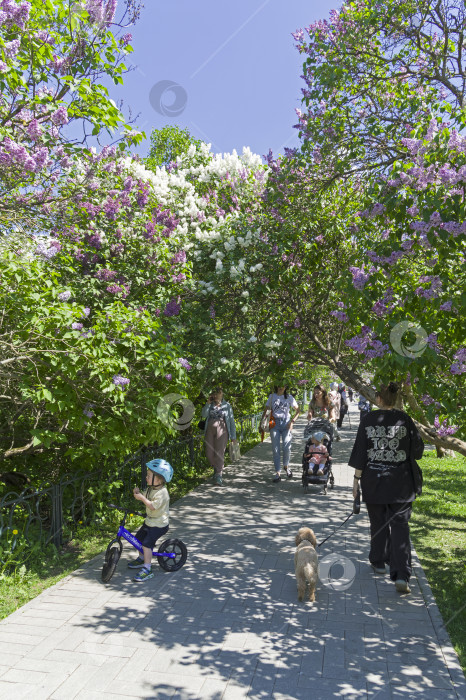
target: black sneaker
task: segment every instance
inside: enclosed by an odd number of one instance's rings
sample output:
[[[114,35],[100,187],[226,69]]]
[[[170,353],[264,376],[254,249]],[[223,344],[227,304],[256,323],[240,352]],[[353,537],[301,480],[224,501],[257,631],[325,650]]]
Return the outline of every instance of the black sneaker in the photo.
[[[292,478],[293,474],[291,469],[289,468],[285,468],[285,473],[286,471],[287,478]]]
[[[280,482],[281,480],[281,475],[278,473],[277,473],[273,480],[274,483]]]

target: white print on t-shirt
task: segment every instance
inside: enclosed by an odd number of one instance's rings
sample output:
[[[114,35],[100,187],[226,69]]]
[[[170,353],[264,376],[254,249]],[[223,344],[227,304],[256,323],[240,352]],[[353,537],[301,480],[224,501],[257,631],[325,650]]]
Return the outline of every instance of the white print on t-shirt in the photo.
[[[371,448],[367,450],[368,459],[371,461],[377,460],[394,463],[403,462],[407,460],[406,451],[399,449],[400,439],[407,435],[407,428],[404,426],[367,426],[365,429],[368,440],[372,444]]]
[[[293,396],[289,395],[286,399],[283,395],[271,394],[267,402],[267,407],[272,409],[273,416],[277,420],[288,422],[290,418],[290,407],[296,408],[299,406]]]

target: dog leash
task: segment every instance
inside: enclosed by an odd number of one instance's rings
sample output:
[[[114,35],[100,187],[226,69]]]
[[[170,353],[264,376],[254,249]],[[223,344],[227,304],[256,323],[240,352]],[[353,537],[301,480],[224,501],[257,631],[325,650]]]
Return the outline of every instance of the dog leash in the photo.
[[[347,517],[330,535],[317,545],[317,548],[319,548],[339,530],[350,518],[353,514],[357,515],[360,511],[360,490],[358,486],[358,492],[356,497],[353,503],[353,510]]]

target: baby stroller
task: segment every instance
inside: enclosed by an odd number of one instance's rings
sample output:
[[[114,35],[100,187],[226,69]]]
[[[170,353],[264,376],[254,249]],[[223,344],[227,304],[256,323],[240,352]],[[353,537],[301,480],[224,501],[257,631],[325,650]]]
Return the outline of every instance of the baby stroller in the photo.
[[[322,419],[314,419],[308,423],[304,431],[304,438],[306,442],[302,460],[302,484],[305,491],[307,491],[309,484],[314,485],[323,485],[324,489],[324,494],[327,494],[328,484],[333,489],[334,481],[334,477],[331,467],[331,460],[327,458],[326,463],[322,465],[323,475],[308,473],[309,465],[309,461],[312,456],[312,436],[318,433],[322,433],[324,435],[322,443],[327,449],[329,457],[332,453],[332,445],[334,434],[334,427],[328,420]],[[311,454],[308,454],[310,450]]]

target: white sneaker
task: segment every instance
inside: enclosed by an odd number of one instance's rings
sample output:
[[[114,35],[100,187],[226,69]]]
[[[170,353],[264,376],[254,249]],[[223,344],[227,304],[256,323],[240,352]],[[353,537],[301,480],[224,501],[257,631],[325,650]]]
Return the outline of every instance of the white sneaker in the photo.
[[[395,586],[397,591],[401,593],[404,593],[409,594],[411,591],[408,581],[407,581],[403,579],[397,579],[395,582]]]

